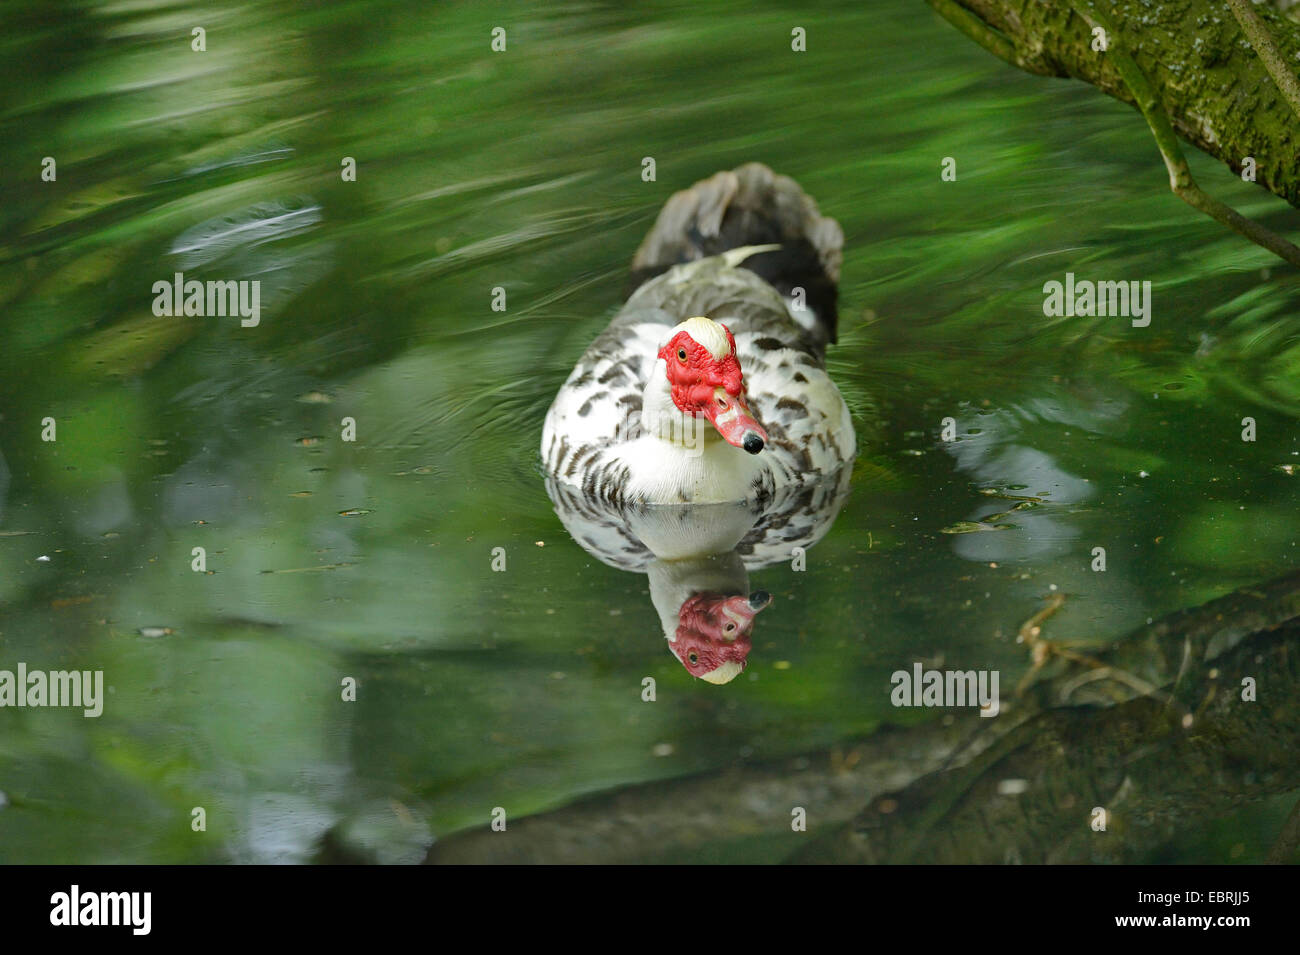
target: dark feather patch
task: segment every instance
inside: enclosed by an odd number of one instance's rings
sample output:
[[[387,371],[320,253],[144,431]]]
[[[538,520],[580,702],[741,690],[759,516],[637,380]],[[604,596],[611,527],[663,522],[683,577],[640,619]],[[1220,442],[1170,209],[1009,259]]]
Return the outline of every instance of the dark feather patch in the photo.
[[[782,397],[776,404],[777,410],[792,410],[797,412],[801,415],[807,415],[807,408],[802,402],[788,397]]]

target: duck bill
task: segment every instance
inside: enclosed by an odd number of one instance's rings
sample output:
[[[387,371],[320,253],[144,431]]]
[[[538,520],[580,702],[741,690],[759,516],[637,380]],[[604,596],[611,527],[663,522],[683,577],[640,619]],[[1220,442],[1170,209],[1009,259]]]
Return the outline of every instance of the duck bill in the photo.
[[[721,386],[715,389],[713,400],[703,408],[703,412],[723,438],[731,445],[742,448],[752,454],[760,452],[768,439],[767,433],[751,414],[743,395],[731,395]]]

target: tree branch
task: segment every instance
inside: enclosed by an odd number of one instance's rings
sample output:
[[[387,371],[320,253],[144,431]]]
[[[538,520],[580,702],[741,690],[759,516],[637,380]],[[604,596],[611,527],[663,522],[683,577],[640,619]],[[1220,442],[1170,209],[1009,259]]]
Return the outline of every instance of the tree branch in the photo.
[[[1288,262],[1300,268],[1300,248],[1266,227],[1243,216],[1235,210],[1206,193],[1196,184],[1165,111],[1148,79],[1122,47],[1116,44],[1118,37],[1112,23],[1099,12],[1091,0],[1075,0],[1076,11],[1093,26],[1100,26],[1108,35],[1107,54],[1131,91],[1138,107],[1152,132],[1169,174],[1171,190],[1188,204]]]
[[[961,32],[987,50],[1013,66],[1026,68],[1018,55],[1014,44],[1004,35],[952,0],[927,0],[930,6],[946,20]]]
[[[1124,50],[1152,87],[1169,126],[1177,136],[1240,172],[1247,156],[1255,159],[1257,183],[1300,209],[1300,127],[1289,96],[1277,94],[1288,75],[1285,64],[1300,62],[1300,25],[1265,6],[1250,11],[1267,32],[1265,43],[1248,44],[1236,19],[1226,16],[1222,0],[1106,0],[1104,7]],[[1069,0],[927,0],[946,20],[999,57],[1035,74],[1079,79],[1120,100],[1137,106],[1136,97],[1108,52],[1093,51],[1091,30]],[[1267,48],[1274,61],[1270,67],[1256,52]]]
[[[1295,74],[1288,69],[1271,35],[1249,0],[1227,0],[1238,22],[1249,39],[1256,52],[1298,118],[1300,118],[1300,83]]]

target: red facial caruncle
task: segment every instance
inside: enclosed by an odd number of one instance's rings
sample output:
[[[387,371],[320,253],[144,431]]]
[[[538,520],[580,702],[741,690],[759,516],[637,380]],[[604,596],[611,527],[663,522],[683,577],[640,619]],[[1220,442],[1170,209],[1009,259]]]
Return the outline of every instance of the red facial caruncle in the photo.
[[[660,350],[657,356],[665,361],[673,402],[686,415],[707,417],[726,441],[753,454],[760,452],[769,437],[748,409],[744,379],[736,353],[734,336],[727,327],[703,318],[692,318]],[[713,348],[701,342],[696,336],[707,338]],[[725,333],[725,342],[719,332]]]
[[[684,601],[679,612],[679,624],[670,647],[681,663],[693,676],[715,683],[726,683],[744,669],[751,646],[751,631],[755,615],[770,603],[771,596],[761,590],[749,596],[708,593],[697,594]]]

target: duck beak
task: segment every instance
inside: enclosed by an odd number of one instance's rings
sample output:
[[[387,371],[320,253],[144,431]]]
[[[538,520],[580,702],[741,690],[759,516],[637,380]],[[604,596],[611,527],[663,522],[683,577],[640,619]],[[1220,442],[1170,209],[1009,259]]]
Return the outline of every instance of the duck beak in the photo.
[[[768,439],[767,433],[751,414],[743,395],[731,395],[722,387],[716,387],[712,400],[702,410],[722,437],[731,445],[742,448],[751,454],[757,454],[762,450]]]

